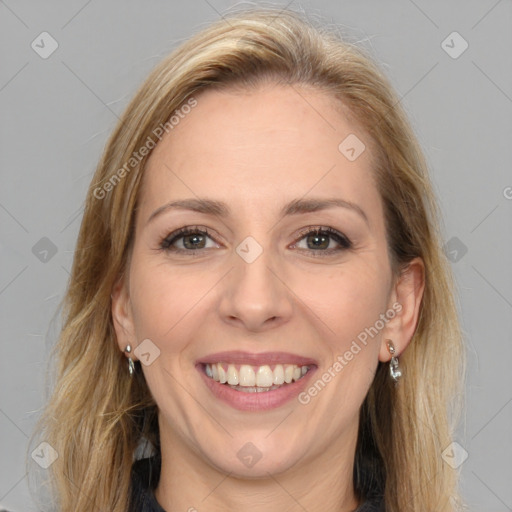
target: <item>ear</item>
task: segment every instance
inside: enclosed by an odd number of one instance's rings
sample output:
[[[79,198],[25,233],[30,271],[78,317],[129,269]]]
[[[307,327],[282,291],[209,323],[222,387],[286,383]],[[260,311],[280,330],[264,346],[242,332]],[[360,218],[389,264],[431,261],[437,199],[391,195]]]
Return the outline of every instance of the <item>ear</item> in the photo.
[[[124,352],[127,345],[131,345],[132,349],[131,354],[125,353],[126,357],[130,357],[134,360],[137,360],[133,352],[135,347],[137,346],[133,318],[129,293],[124,277],[117,281],[112,290],[111,299],[112,297],[112,317],[118,345],[121,352]]]
[[[383,332],[379,356],[379,360],[383,362],[388,362],[391,358],[386,342],[387,338],[393,342],[396,352],[397,357],[406,349],[412,338],[416,329],[419,317],[421,303],[425,285],[425,268],[422,258],[414,258],[403,270],[395,281],[392,292],[388,311],[395,311],[395,316],[389,320]]]

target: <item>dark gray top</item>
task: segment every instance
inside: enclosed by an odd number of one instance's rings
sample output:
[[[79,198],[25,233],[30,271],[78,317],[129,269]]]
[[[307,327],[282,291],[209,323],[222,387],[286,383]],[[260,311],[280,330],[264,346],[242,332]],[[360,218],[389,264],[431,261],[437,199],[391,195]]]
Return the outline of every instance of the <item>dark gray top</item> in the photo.
[[[160,459],[157,455],[149,458],[139,460],[135,462],[132,468],[132,482],[131,499],[129,512],[166,512],[160,505],[155,498],[154,491],[157,487],[160,475]],[[355,512],[385,512],[383,504],[379,498],[374,498],[362,504]]]

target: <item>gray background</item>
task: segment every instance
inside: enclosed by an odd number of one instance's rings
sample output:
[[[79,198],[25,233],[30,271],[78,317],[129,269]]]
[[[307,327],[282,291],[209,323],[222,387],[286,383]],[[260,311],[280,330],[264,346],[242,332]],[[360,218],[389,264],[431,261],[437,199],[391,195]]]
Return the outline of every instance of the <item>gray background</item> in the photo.
[[[0,384],[0,505],[15,511],[35,511],[27,491],[24,457],[27,441],[44,399],[44,372],[48,352],[58,332],[58,321],[51,323],[66,286],[87,187],[107,137],[136,88],[160,59],[194,31],[216,19],[234,2],[219,0],[191,0],[187,5],[167,1],[0,1],[0,29],[1,181],[0,196],[1,249],[0,298],[1,331]],[[512,114],[512,6],[509,0],[449,1],[442,0],[350,1],[291,2],[291,6],[319,14],[341,26],[347,35],[369,48],[390,76],[411,119],[429,161],[445,220],[445,240],[460,290],[460,310],[469,353],[466,414],[456,441],[470,454],[462,466],[462,491],[472,511],[512,511],[511,423],[512,415],[512,270]],[[43,30],[49,32],[60,46],[45,60],[30,47]],[[456,30],[470,46],[457,58],[450,57],[441,43]],[[454,51],[461,50],[462,40],[447,41]],[[58,252],[40,252],[49,246],[46,236]]]

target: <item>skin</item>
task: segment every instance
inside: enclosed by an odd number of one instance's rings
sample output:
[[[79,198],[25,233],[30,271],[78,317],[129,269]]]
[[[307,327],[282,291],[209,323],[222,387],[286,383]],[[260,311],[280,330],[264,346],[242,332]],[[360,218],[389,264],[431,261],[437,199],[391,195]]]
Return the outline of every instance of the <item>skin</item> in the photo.
[[[158,406],[162,453],[162,475],[155,495],[165,510],[251,511],[353,511],[359,504],[354,495],[352,478],[359,412],[379,362],[391,359],[385,340],[392,339],[398,355],[405,350],[416,328],[423,289],[424,268],[421,260],[414,260],[400,279],[393,276],[387,251],[382,201],[372,178],[370,146],[352,163],[337,149],[340,142],[353,132],[364,142],[365,135],[324,92],[270,83],[250,91],[205,91],[196,97],[199,103],[156,147],[148,161],[136,217],[135,240],[127,279],[119,281],[113,291],[113,316],[120,350],[149,338],[161,352],[151,365],[141,367]],[[239,411],[214,398],[194,366],[197,360],[216,351],[243,350],[251,352],[284,351],[317,359],[320,377],[350,346],[359,333],[376,322],[397,301],[403,308],[306,406],[295,400],[265,412]],[[212,235],[197,255],[169,253],[159,248],[162,239],[183,226],[207,228]],[[337,197],[356,204],[366,213],[367,221],[353,209],[337,207],[279,218],[280,208],[293,199]],[[185,210],[168,210],[147,222],[154,211],[171,200],[205,197],[225,202],[232,212],[227,218]],[[314,240],[298,231],[311,226],[331,227],[351,239],[352,248],[326,254],[327,250],[341,246],[330,237],[328,248],[315,249]],[[264,251],[252,264],[243,260],[234,249],[248,236],[252,236]],[[261,459],[250,469],[239,460],[236,453],[250,440],[262,454]],[[174,246],[187,250],[181,237]]]

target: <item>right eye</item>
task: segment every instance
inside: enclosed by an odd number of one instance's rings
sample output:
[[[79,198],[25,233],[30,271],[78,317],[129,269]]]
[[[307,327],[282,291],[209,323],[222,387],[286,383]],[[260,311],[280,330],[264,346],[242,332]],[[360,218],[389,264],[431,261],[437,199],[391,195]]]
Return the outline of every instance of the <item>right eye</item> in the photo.
[[[185,227],[174,231],[165,237],[160,243],[160,248],[165,251],[180,254],[189,254],[191,255],[198,254],[194,251],[200,251],[203,249],[209,249],[218,247],[218,245],[213,239],[211,235],[206,228],[192,227]],[[207,246],[208,238],[212,241],[213,245]]]

